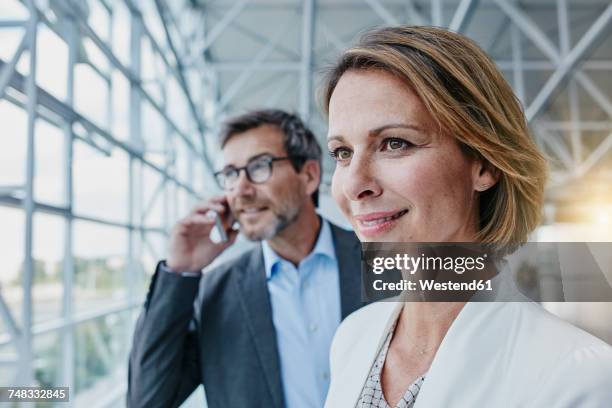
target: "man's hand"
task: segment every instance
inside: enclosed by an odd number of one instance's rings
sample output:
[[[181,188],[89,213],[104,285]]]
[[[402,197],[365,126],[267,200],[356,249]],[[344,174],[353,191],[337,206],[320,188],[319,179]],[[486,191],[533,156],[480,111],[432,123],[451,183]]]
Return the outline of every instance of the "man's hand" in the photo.
[[[227,206],[225,196],[213,198],[198,204],[190,214],[178,222],[173,228],[171,233],[168,258],[166,263],[168,268],[175,272],[198,272],[211,263],[220,253],[233,244],[239,232],[232,229],[233,218]],[[215,218],[210,211],[218,212],[228,237],[228,241],[216,244],[211,241],[209,237],[211,231],[215,225]]]

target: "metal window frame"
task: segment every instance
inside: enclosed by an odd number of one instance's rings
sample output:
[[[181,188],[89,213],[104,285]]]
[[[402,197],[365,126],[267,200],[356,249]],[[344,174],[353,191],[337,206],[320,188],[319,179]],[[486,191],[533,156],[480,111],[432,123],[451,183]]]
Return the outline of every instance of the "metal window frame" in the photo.
[[[27,111],[27,124],[26,181],[24,186],[10,186],[0,188],[0,207],[22,208],[25,216],[24,261],[21,288],[23,295],[20,321],[16,321],[0,290],[0,318],[7,322],[8,334],[0,335],[0,345],[15,344],[18,359],[2,362],[16,366],[14,384],[34,384],[35,355],[32,341],[42,334],[59,333],[61,354],[60,381],[71,388],[75,385],[75,329],[78,325],[110,315],[128,312],[132,322],[141,300],[145,275],[139,266],[144,246],[151,247],[147,239],[148,233],[166,234],[167,228],[178,214],[165,214],[162,225],[154,228],[144,224],[144,209],[153,204],[142,202],[143,167],[148,167],[162,177],[161,190],[172,189],[172,194],[160,194],[164,208],[174,206],[176,191],[180,188],[192,203],[202,198],[205,188],[212,192],[217,186],[193,186],[193,168],[197,160],[205,171],[212,171],[211,161],[206,154],[204,134],[207,128],[200,115],[202,109],[194,100],[181,73],[181,67],[173,64],[147,28],[143,17],[133,0],[124,0],[122,4],[129,10],[131,37],[130,43],[131,63],[129,67],[123,65],[114,54],[112,46],[113,9],[106,1],[97,0],[109,14],[109,41],[102,40],[88,23],[87,18],[72,1],[51,0],[49,4],[63,11],[62,21],[69,32],[61,37],[68,47],[68,75],[65,101],[61,101],[38,85],[36,76],[37,58],[37,33],[41,25],[51,28],[52,24],[34,0],[23,0],[30,16],[27,21],[0,20],[0,30],[23,27],[24,35],[9,63],[0,60],[0,97]],[[83,220],[99,225],[107,225],[123,229],[128,235],[127,257],[124,272],[127,294],[123,303],[98,310],[78,311],[74,304],[74,257],[73,248],[74,220]],[[84,141],[103,154],[111,154],[115,148],[126,153],[129,161],[128,218],[126,222],[118,222],[91,215],[74,213],[74,140]],[[108,61],[108,67],[94,67],[107,86],[109,109],[112,98],[112,73],[117,70],[130,84],[130,140],[125,142],[108,130],[113,120],[111,108],[105,124],[97,124],[75,110],[74,101],[74,77],[79,41],[84,36],[88,36]],[[34,243],[34,216],[39,213],[53,214],[63,218],[64,226],[61,314],[59,318],[47,322],[33,323]],[[46,120],[63,131],[64,193],[64,207],[36,201],[34,187],[36,172],[35,149],[37,120]],[[166,103],[159,105],[143,86],[140,77],[141,68],[139,59],[142,37],[151,41],[153,53],[159,56],[167,68],[167,74],[175,77],[189,109],[188,113],[194,129],[198,129],[199,146],[189,134],[184,133],[168,112]],[[157,111],[165,124],[165,164],[161,166],[146,158],[147,151],[143,149],[141,106],[146,101]],[[179,139],[187,148],[188,171],[187,180],[179,179],[171,147]],[[24,76],[15,69],[24,52],[29,52],[29,74]],[[77,124],[87,132],[83,137],[74,130]],[[131,328],[127,327],[125,343],[130,344]],[[101,348],[99,333],[92,333]],[[168,82],[165,77],[157,79],[162,83]]]

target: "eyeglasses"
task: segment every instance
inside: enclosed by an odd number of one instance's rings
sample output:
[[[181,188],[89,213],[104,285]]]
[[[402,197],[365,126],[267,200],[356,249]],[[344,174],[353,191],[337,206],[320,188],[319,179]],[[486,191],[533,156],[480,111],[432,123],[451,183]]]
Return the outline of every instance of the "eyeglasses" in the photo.
[[[252,159],[243,167],[238,168],[231,166],[229,166],[213,174],[220,187],[226,190],[232,189],[237,183],[239,179],[241,170],[244,170],[248,179],[251,183],[258,184],[266,182],[272,176],[273,163],[277,161],[290,160],[292,159],[289,157],[279,157],[265,156]]]

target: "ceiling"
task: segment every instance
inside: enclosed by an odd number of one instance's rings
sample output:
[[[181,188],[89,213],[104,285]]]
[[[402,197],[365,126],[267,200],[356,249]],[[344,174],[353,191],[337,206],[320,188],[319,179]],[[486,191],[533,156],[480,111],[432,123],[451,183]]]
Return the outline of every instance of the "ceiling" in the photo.
[[[188,13],[199,13],[201,24],[195,27],[191,51],[195,57],[186,69],[207,70],[210,74],[210,103],[214,105],[214,120],[251,109],[266,106],[301,112],[320,139],[326,136],[326,121],[321,112],[317,91],[321,75],[343,49],[347,48],[366,29],[383,24],[426,24],[449,26],[461,6],[471,5],[462,32],[473,39],[491,55],[522,100],[527,111],[552,75],[563,64],[551,58],[551,52],[563,59],[564,32],[567,36],[567,51],[572,50],[607,9],[609,2],[597,0],[474,1],[456,0],[425,1],[369,0],[324,0],[304,1],[276,0],[186,0]],[[607,20],[598,36],[576,66],[581,73],[571,72],[531,120],[532,129],[540,145],[550,158],[553,180],[551,189],[579,183],[580,177],[587,173],[612,182],[612,119],[612,82],[608,79],[612,69],[611,22]],[[512,61],[517,52],[521,53],[522,68],[519,74]],[[333,164],[325,161],[327,180]],[[567,32],[563,28],[562,19],[567,15]],[[519,87],[517,80],[522,77],[523,85]],[[312,20],[308,15],[312,3]],[[207,38],[214,40],[207,44]]]

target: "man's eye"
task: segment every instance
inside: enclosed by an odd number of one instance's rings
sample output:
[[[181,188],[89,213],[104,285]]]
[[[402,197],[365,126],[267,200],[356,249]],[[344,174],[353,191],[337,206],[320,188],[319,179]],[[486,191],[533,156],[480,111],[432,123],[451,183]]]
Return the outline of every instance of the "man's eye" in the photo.
[[[268,164],[267,161],[259,160],[261,161],[257,161],[249,163],[249,170],[251,170],[253,171],[261,169],[267,167]]]
[[[339,161],[348,160],[351,156],[351,151],[345,148],[337,148],[331,151],[330,150],[330,154],[335,160]]]
[[[224,177],[228,178],[232,178],[236,177],[238,172],[237,171],[236,169],[230,168],[232,169],[228,169],[223,172]]]
[[[388,138],[390,139],[385,139],[383,142],[383,150],[387,150],[394,151],[407,149],[408,147],[412,146],[412,144],[402,139],[396,138]]]

